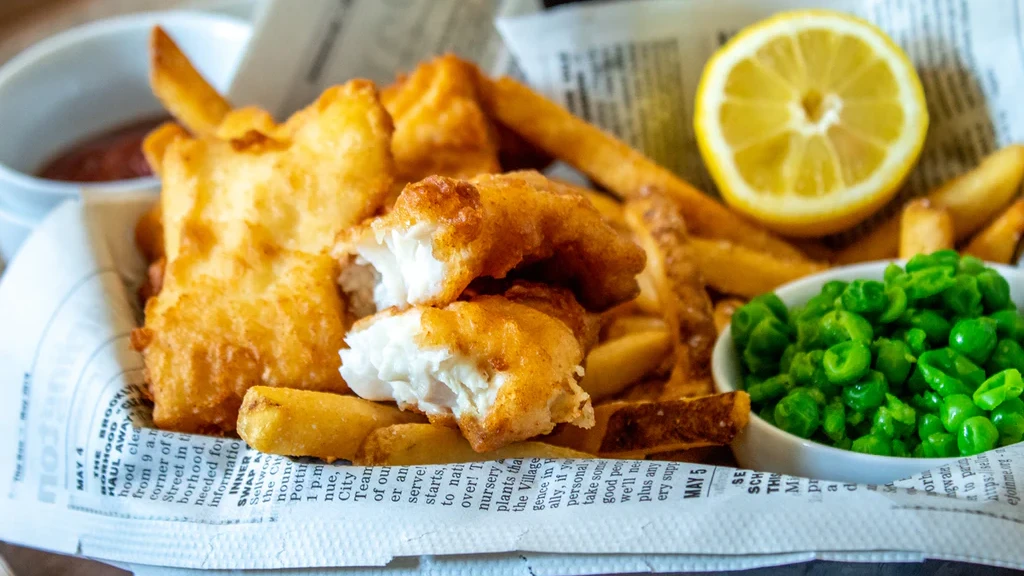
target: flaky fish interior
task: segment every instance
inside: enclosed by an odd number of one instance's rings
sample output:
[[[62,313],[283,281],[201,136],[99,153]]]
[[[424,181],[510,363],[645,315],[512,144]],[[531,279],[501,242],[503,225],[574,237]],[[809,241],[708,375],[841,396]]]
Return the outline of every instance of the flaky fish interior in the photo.
[[[518,302],[503,295],[486,295],[438,308],[421,306],[399,310],[393,308],[359,321],[345,337],[348,348],[341,350],[341,375],[354,392],[365,399],[396,402],[400,408],[420,411],[434,422],[455,423],[477,451],[493,450],[507,444],[550,432],[558,422],[587,427],[593,424],[593,411],[589,397],[579,386],[586,336],[570,326],[581,326],[586,313],[574,300],[569,307],[560,295],[556,306],[534,307],[528,299]]]
[[[644,268],[645,256],[641,249],[609,226],[588,199],[569,187],[552,181],[535,172],[526,171],[497,175],[480,175],[467,181],[435,176],[406,186],[391,211],[342,235],[333,253],[344,268],[339,283],[350,298],[378,310],[419,305],[441,305],[453,301],[478,277],[503,278],[520,272],[528,278],[571,288],[584,308],[599,311],[634,297],[638,291],[635,276]]]

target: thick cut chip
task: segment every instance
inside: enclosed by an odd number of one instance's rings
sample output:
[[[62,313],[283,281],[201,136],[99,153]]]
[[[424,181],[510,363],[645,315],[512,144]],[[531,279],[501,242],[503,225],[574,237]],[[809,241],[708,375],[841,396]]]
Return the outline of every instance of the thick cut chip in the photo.
[[[927,254],[944,249],[950,249],[954,247],[954,232],[952,219],[947,209],[935,206],[929,199],[917,199],[906,204],[901,214],[899,256],[903,259],[908,259],[918,254]]]
[[[551,431],[557,423],[567,422],[580,426],[592,425],[593,414],[589,396],[578,385],[584,354],[579,335],[570,327],[579,325],[586,312],[564,291],[550,287],[551,297],[539,299],[538,287],[519,303],[503,296],[479,296],[440,308],[419,306],[400,311],[393,308],[358,321],[345,338],[348,347],[340,351],[342,362],[341,374],[354,392],[367,400],[396,401],[400,407],[418,410],[436,423],[455,423],[477,451],[487,451]],[[538,300],[546,300],[546,305],[538,306]]]
[[[584,196],[533,171],[481,176],[467,181],[434,176],[407,186],[391,211],[342,236],[334,252],[343,266],[341,286],[359,302],[373,301],[377,310],[398,306],[446,304],[455,300],[475,279],[482,277],[503,278],[515,271],[531,279],[537,278],[571,287],[582,305],[591,310],[603,310],[634,297],[638,290],[635,276],[644,268],[644,252],[604,222],[601,215]]]
[[[400,411],[393,405],[376,403],[353,396],[293,389],[256,386],[246,392],[238,417],[237,432],[246,443],[262,452],[287,456],[309,456],[331,461],[337,459],[352,460],[365,438],[375,429],[405,423],[424,422],[424,418],[418,414]]]
[[[771,291],[784,284],[826,269],[827,264],[806,260],[795,260],[781,259],[771,254],[725,241],[693,237],[690,241],[695,251],[695,259],[709,287],[722,293],[746,297],[752,297]]]
[[[223,118],[231,109],[230,105],[201,75],[162,28],[158,26],[152,30],[150,41],[151,69],[151,85],[154,93],[168,111],[195,135],[210,135],[215,131]]]
[[[657,301],[670,332],[675,336],[676,350],[675,365],[665,389],[667,397],[694,396],[710,392],[710,367],[711,353],[717,334],[714,324],[712,307],[696,257],[695,251],[687,235],[686,225],[675,204],[666,198],[652,192],[646,198],[627,202],[625,212],[626,221],[647,254],[647,271],[657,295]]]
[[[626,458],[641,458],[647,455],[705,446],[726,445],[745,427],[749,419],[750,401],[746,392],[730,392],[697,398],[643,402],[613,402],[595,407],[595,425],[589,430],[566,426],[542,440],[544,442],[605,457]]]
[[[1024,175],[1024,145],[1017,144],[1005,147],[989,155],[974,169],[947,182],[929,194],[928,198],[934,206],[946,209],[952,218],[956,240],[960,242],[968,238],[980,229],[1019,193]],[[841,251],[836,257],[836,263],[842,264],[890,258],[897,256],[900,237],[900,216],[897,215],[876,227],[869,233]]]
[[[456,429],[430,424],[399,424],[375,430],[369,434],[354,459],[355,464],[367,466],[396,466],[433,465],[506,459],[547,458],[585,459],[594,457],[579,451],[534,441],[517,442],[488,452],[476,452]]]
[[[382,91],[381,100],[394,121],[395,128],[392,145],[398,178],[407,182],[417,181],[432,175],[467,178],[484,173],[501,172],[498,155],[499,141],[494,125],[481,109],[473,65],[449,54],[421,64],[408,76],[400,77],[396,83]]]
[[[976,235],[964,249],[965,253],[970,254],[987,261],[1007,264],[1011,262],[1024,235],[1024,200],[1018,200],[1013,204],[988,226]]]

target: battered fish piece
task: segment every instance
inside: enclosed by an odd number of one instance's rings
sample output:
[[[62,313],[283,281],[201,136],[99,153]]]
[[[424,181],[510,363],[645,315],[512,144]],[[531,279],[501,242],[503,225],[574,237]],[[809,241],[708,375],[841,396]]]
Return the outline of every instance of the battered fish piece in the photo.
[[[348,348],[341,350],[341,374],[355,393],[368,400],[395,401],[400,408],[422,411],[433,423],[455,423],[476,451],[484,452],[551,431],[558,422],[585,427],[593,426],[593,409],[588,395],[578,386],[585,350],[579,336],[570,327],[583,324],[586,313],[566,290],[531,286],[518,294],[478,296],[440,308],[417,306],[402,311],[393,308],[359,321],[345,338]],[[542,290],[550,295],[546,298],[541,297]]]
[[[340,232],[379,210],[394,174],[390,148],[391,122],[370,82],[354,81],[329,89],[313,104],[279,126],[265,113],[252,109],[234,110],[224,118],[214,135],[193,138],[185,133],[171,134],[163,146],[153,148],[163,185],[161,200],[166,264],[159,293],[147,301],[145,325],[133,334],[133,344],[144,356],[149,392],[155,402],[154,421],[161,428],[189,432],[233,432],[239,407],[247,388],[260,385],[338,392],[348,391],[338,371],[346,324],[345,308],[336,285],[339,265],[326,251]]]
[[[644,250],[608,226],[588,199],[566,186],[549,180],[536,172],[527,171],[496,175],[481,175],[468,181],[432,176],[406,187],[390,212],[342,235],[333,253],[344,268],[339,283],[362,313],[397,306],[402,308],[414,305],[444,305],[455,300],[478,277],[503,278],[513,272],[530,280],[539,279],[570,287],[586,310],[600,311],[635,297],[639,290],[635,277],[645,266]]]
[[[209,266],[197,266],[190,253],[169,264],[164,288],[146,304],[146,326],[133,332],[132,344],[143,353],[149,393],[154,402],[153,421],[160,428],[186,432],[219,433],[234,431],[239,408],[246,391],[255,384],[344,393],[348,389],[338,372],[340,364],[337,352],[344,342],[343,306],[333,281],[337,264],[328,256],[285,251],[266,256],[271,247],[265,246],[220,262],[221,277],[196,273]]]
[[[433,175],[467,178],[480,174],[500,172],[498,134],[494,125],[482,110],[476,80],[477,72],[474,65],[449,54],[421,64],[408,76],[400,77],[396,83],[382,91],[381,100],[394,121],[395,128],[392,145],[399,179],[409,183]]]

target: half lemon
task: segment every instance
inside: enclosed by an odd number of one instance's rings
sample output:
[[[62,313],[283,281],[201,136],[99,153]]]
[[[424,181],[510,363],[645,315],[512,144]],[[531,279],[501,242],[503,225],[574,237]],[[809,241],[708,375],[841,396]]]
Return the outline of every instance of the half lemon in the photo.
[[[698,86],[695,109],[695,133],[703,159],[727,204],[787,236],[818,236],[838,232],[856,225],[891,199],[912,168],[921,151],[929,120],[920,80],[905,53],[884,32],[862,19],[827,10],[805,10],[782,13],[742,30],[709,59]]]

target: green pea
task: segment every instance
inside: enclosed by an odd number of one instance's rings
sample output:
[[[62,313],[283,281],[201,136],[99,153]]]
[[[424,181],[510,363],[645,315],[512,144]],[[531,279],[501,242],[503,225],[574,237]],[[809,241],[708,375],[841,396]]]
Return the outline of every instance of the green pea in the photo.
[[[884,338],[880,338],[873,343],[875,355],[874,369],[880,372],[885,376],[891,387],[901,386],[909,376],[915,359],[906,343],[898,340],[892,340]]]
[[[778,373],[778,360],[768,355],[762,355],[755,352],[748,347],[742,354],[743,363],[747,370],[756,375],[767,377]]]
[[[893,322],[900,318],[906,310],[908,305],[908,298],[905,291],[902,288],[893,286],[885,289],[885,294],[887,298],[887,305],[878,318],[878,322],[884,324]]]
[[[964,274],[974,276],[985,270],[985,263],[980,259],[971,255],[963,255],[960,260],[957,270],[957,274]]]
[[[846,417],[845,408],[842,402],[839,398],[834,398],[825,406],[822,422],[822,428],[824,432],[833,442],[837,442],[846,437]]]
[[[770,424],[774,426],[775,425],[774,416],[775,404],[769,404],[764,407],[759,411],[758,416],[765,421]]]
[[[984,308],[990,311],[1005,310],[1010,303],[1010,287],[1008,281],[996,271],[991,269],[987,269],[977,275],[977,283],[982,297]]]
[[[824,352],[823,365],[826,376],[831,383],[844,384],[856,381],[862,378],[870,368],[871,362],[871,353],[868,345],[861,341],[855,340],[850,340],[834,345]]]
[[[926,390],[911,397],[910,404],[922,413],[938,414],[941,408],[943,401],[942,397],[935,392],[930,390]]]
[[[910,349],[911,353],[916,356],[919,356],[927,350],[927,335],[924,330],[917,328],[912,328],[907,330],[903,339]]]
[[[768,307],[761,303],[757,302],[750,302],[741,307],[734,312],[731,318],[731,332],[737,349],[745,349],[749,340],[751,334],[761,321],[767,318],[774,318],[774,314]]]
[[[883,275],[884,284],[888,287],[892,286],[903,278],[909,277],[902,267],[894,263],[889,263],[885,269]]]
[[[995,448],[999,440],[999,432],[991,421],[984,416],[974,416],[965,420],[961,425],[957,434],[957,446],[961,456],[969,456],[981,453]]]
[[[947,266],[955,269],[958,267],[961,258],[959,252],[953,249],[942,249],[932,253],[931,256],[936,266]]]
[[[932,458],[945,458],[954,457],[958,455],[956,439],[953,434],[943,433],[935,433],[922,440],[923,452],[925,457]]]
[[[916,254],[909,259],[905,267],[907,273],[914,272],[936,266],[937,264],[931,254]]]
[[[956,433],[959,429],[961,424],[969,418],[981,415],[982,411],[977,407],[969,396],[962,394],[954,394],[944,398],[942,406],[939,413],[939,417],[946,431],[952,433]]]
[[[882,405],[885,400],[885,395],[888,391],[887,381],[881,373],[876,371],[869,371],[866,377],[858,382],[845,386],[842,393],[843,402],[853,411],[865,413]]]
[[[787,322],[789,313],[785,304],[774,292],[769,292],[757,296],[751,299],[749,303],[759,303],[765,306],[774,314],[776,318],[783,322]]]
[[[788,373],[792,360],[796,353],[798,353],[799,349],[795,344],[789,344],[784,350],[780,358],[779,365],[779,369],[781,373]]]
[[[915,409],[892,394],[886,394],[886,407],[891,414],[896,423],[902,426],[908,432],[916,422],[916,413]]]
[[[789,343],[789,327],[773,316],[765,318],[750,332],[747,348],[759,354],[779,356]]]
[[[923,353],[918,359],[917,367],[923,378],[931,388],[944,397],[953,394],[970,394],[981,384],[985,377],[985,372],[968,359],[949,348],[943,348]]]
[[[840,297],[843,308],[851,312],[862,314],[873,314],[881,312],[887,308],[888,300],[884,283],[871,280],[854,280],[848,284]]]
[[[910,315],[909,322],[910,327],[920,329],[924,331],[928,340],[931,344],[936,346],[945,344],[948,340],[951,327],[950,323],[941,315],[931,310],[917,310]]]
[[[866,415],[862,412],[854,411],[850,411],[846,417],[846,421],[849,426],[857,426],[865,421]]]
[[[743,389],[748,390],[752,387],[764,381],[766,378],[752,374],[748,374],[743,377]]]
[[[890,439],[890,440],[897,435],[896,431],[895,420],[892,414],[886,406],[881,406],[876,410],[872,419],[871,430],[871,434]]]
[[[802,319],[796,321],[796,344],[799,349],[806,350],[811,350],[825,347],[820,334],[820,317],[818,318]]]
[[[909,279],[904,282],[902,287],[910,301],[922,300],[940,294],[956,285],[953,269],[946,267],[934,267],[910,273]]]
[[[808,394],[789,394],[779,401],[774,410],[774,421],[776,426],[785,431],[803,438],[810,438],[819,426],[819,410],[817,402]]]
[[[747,389],[751,403],[759,403],[778,398],[784,396],[792,386],[789,376],[780,374],[767,379],[760,383],[752,386]]]
[[[929,457],[925,454],[923,443],[917,444],[911,453],[912,457],[917,458],[924,458]]]
[[[923,439],[935,433],[945,433],[946,431],[939,417],[934,414],[927,413],[920,416],[917,429],[919,437]]]
[[[999,445],[1004,446],[1020,442],[1024,437],[1024,402],[1019,398],[1009,398],[993,410],[990,415],[991,420],[999,432],[1000,436]]]
[[[982,383],[973,394],[974,403],[983,410],[992,410],[1008,399],[1019,397],[1024,390],[1024,382],[1019,371],[1015,369],[1007,369],[992,376]]]
[[[955,278],[953,285],[942,294],[943,301],[948,309],[958,316],[965,317],[975,317],[981,315],[984,310],[982,304],[982,294],[978,286],[978,278],[973,276],[962,275]]]
[[[863,435],[852,442],[851,451],[867,454],[885,456],[892,456],[892,450],[891,439],[871,433],[873,434]]]
[[[846,288],[848,284],[847,282],[839,280],[831,280],[822,285],[821,294],[833,299],[840,296]]]
[[[827,347],[848,340],[858,340],[869,343],[873,340],[873,330],[869,322],[859,315],[843,310],[835,310],[825,314],[822,318],[820,328],[820,335]]]
[[[996,322],[989,318],[973,318],[958,321],[951,331],[949,337],[949,347],[955,351],[967,357],[977,363],[984,363],[993,351],[998,341]]]
[[[894,439],[891,443],[892,447],[892,456],[904,458],[909,457],[911,453],[906,443],[902,440],[898,439]]]
[[[1007,338],[1019,341],[1024,339],[1024,317],[1015,310],[1000,310],[989,315],[996,323],[997,332],[1001,338]]]
[[[827,398],[823,391],[818,388],[806,388],[802,390],[813,399],[815,400],[815,402],[821,406],[824,406],[827,402]]]

